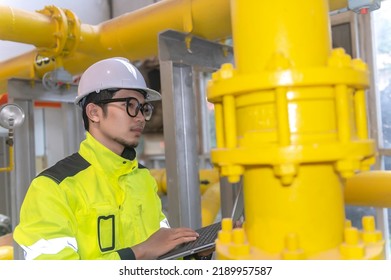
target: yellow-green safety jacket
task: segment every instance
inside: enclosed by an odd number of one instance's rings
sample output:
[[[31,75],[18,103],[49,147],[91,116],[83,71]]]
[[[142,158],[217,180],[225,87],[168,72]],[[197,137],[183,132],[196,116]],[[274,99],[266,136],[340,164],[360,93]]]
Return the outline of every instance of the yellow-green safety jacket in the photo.
[[[87,132],[86,138],[81,144],[78,152],[60,161],[53,166],[45,170],[32,181],[21,208],[19,225],[14,229],[14,239],[23,248],[26,259],[104,259],[108,260],[135,259],[131,247],[144,241],[161,227],[168,227],[168,222],[161,209],[161,202],[157,192],[157,183],[147,168],[137,162],[134,149],[125,149],[121,156],[117,155],[97,141]]]

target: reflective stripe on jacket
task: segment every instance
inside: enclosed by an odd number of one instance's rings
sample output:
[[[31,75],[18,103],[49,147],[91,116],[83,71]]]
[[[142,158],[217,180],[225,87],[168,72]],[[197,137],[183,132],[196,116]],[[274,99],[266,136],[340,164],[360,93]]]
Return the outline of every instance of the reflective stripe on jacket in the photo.
[[[119,259],[129,257],[128,248],[144,241],[152,234],[160,228],[160,223],[165,224],[166,219],[161,210],[161,202],[157,192],[157,185],[154,178],[145,167],[137,162],[134,149],[126,149],[121,157],[105,147],[87,133],[86,139],[81,143],[79,152],[67,157],[37,176],[31,183],[23,203],[20,214],[20,222],[14,232],[14,240],[24,249],[26,259]]]

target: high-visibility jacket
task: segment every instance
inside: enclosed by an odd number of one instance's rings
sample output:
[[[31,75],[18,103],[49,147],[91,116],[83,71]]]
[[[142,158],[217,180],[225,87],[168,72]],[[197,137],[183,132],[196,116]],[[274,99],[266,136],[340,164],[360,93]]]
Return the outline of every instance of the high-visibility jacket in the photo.
[[[14,231],[14,239],[24,250],[26,259],[130,259],[135,258],[130,247],[144,241],[161,227],[168,227],[167,220],[161,209],[161,201],[157,193],[157,183],[147,168],[137,162],[134,149],[125,149],[121,156],[112,152],[87,133],[86,138],[81,144],[78,152],[60,161],[53,166],[45,170],[32,181],[21,208],[20,217],[20,222]]]

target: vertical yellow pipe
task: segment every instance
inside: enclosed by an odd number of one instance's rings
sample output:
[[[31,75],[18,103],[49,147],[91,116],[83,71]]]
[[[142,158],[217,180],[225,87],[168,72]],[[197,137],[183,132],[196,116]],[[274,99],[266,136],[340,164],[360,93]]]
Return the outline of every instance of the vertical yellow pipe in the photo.
[[[308,258],[312,255],[338,246],[342,241],[342,232],[344,224],[344,215],[342,189],[339,178],[335,175],[333,165],[319,164],[315,165],[301,166],[297,176],[290,186],[282,186],[281,182],[274,174],[272,168],[248,168],[244,174],[244,184],[245,190],[244,195],[246,219],[246,231],[250,244],[262,252],[267,252],[270,257],[283,251],[286,237],[292,233],[299,237],[300,246],[305,252]]]
[[[342,178],[346,178],[368,166],[374,155],[373,140],[366,139],[365,100],[362,89],[369,84],[367,69],[364,62],[353,60],[341,49],[331,50],[329,21],[327,1],[288,0],[272,1],[251,1],[231,0],[231,7],[236,70],[224,64],[209,83],[208,98],[211,103],[223,104],[226,140],[228,144],[225,148],[212,151],[212,161],[220,165],[221,174],[232,180],[243,174],[245,214],[245,232],[248,238],[241,238],[229,243],[219,239],[216,243],[217,258],[222,259],[314,259],[382,258],[384,250],[382,240],[378,238],[366,255],[357,229],[351,230],[358,239],[352,244],[351,233],[346,234]],[[237,120],[225,119],[234,116]]]
[[[231,0],[231,11],[236,70],[224,65],[211,81],[208,96],[213,103],[223,103],[225,123],[228,110],[232,110],[227,101],[234,105],[236,111],[228,115],[236,117],[236,123],[232,119],[224,127],[226,137],[230,139],[225,149],[212,151],[212,160],[221,164],[221,174],[228,176],[243,174],[245,212],[246,216],[245,229],[247,239],[240,240],[239,244],[228,245],[228,250],[223,246],[216,247],[219,258],[275,258],[292,259],[315,258],[364,258],[364,255],[354,254],[354,249],[343,243],[345,219],[342,178],[349,176],[365,165],[365,161],[373,156],[373,141],[366,139],[363,131],[366,127],[363,122],[365,102],[360,91],[367,83],[367,71],[363,62],[353,60],[341,49],[331,50],[328,5],[328,1],[284,0],[276,2]],[[381,243],[377,252],[368,258],[378,258],[381,254]],[[230,131],[230,123],[235,124],[234,129]],[[234,135],[237,145],[231,144]],[[239,245],[243,250],[236,250]]]
[[[233,0],[231,3],[231,12],[236,66],[239,73],[247,73],[263,71],[273,56],[278,53],[290,58],[293,63],[292,67],[305,67],[316,66],[325,64],[331,48],[329,29],[328,8],[328,1],[239,1]]]
[[[331,164],[319,164],[315,166],[307,165],[301,167],[292,185],[284,186],[271,167],[262,166],[246,169],[244,175],[246,218],[246,231],[250,244],[262,251],[275,254],[284,250],[284,241],[289,234],[294,234],[299,237],[301,247],[310,255],[336,246],[342,242],[342,232],[344,221],[343,199],[340,181]],[[237,70],[240,75],[249,75],[270,70],[279,71],[290,67],[298,69],[325,66],[331,50],[327,1],[254,1],[231,1],[233,26],[233,38]],[[289,128],[287,90],[279,87],[276,91],[276,109],[279,146],[290,145],[290,132]],[[296,106],[294,110],[289,110],[289,118],[299,123],[299,127],[305,127],[311,115],[300,115],[300,107]],[[292,88],[290,94],[301,96],[301,90]],[[278,169],[284,171],[284,166]]]

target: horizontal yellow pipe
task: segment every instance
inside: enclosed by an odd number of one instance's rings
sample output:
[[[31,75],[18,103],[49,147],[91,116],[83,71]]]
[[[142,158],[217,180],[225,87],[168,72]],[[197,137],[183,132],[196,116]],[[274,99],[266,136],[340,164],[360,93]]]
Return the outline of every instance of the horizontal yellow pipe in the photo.
[[[52,35],[56,29],[56,24],[53,19],[45,15],[35,12],[31,12],[15,8],[0,5],[0,34],[1,40],[20,42],[34,45],[37,47],[54,47],[55,41],[54,37]]]
[[[365,172],[359,173],[352,177],[346,180],[345,188],[344,192],[345,196],[345,203],[349,205],[359,206],[378,207],[391,208],[391,171],[369,171]]]
[[[346,180],[344,190],[344,199],[346,204],[356,206],[378,207],[391,208],[391,171],[369,171],[360,173]],[[201,184],[200,186],[201,190],[202,218],[203,225],[207,225],[213,222],[213,220],[217,214],[220,204],[219,176],[217,171],[205,169],[206,170],[200,170],[200,181],[208,181],[208,184]],[[158,184],[159,192],[166,193],[166,184],[165,169],[152,169],[151,173],[155,178]]]
[[[37,54],[36,50],[29,52],[4,61],[0,63],[1,67],[0,72],[0,81],[15,77],[19,77],[29,79],[34,78],[34,69],[33,62]],[[0,93],[4,93],[6,88],[1,87]]]
[[[216,183],[220,181],[219,172],[217,169],[202,169],[200,170],[199,170],[200,192],[202,194],[210,187]],[[155,179],[157,183],[158,187],[158,192],[162,194],[166,194],[167,192],[166,177],[166,169],[150,169],[150,173]]]
[[[104,22],[98,25],[80,24],[80,37],[73,39],[78,41],[75,52],[65,56],[63,60],[64,68],[73,75],[79,74],[95,61],[112,56],[123,56],[133,60],[143,59],[157,55],[158,49],[158,34],[165,30],[170,29],[191,34],[211,40],[216,40],[227,37],[231,34],[229,0],[216,0],[212,2],[203,0],[166,0]],[[0,26],[6,26],[0,30],[0,40],[6,40],[30,44],[46,49],[55,47],[55,33],[57,23],[48,16],[38,13],[0,6]],[[31,79],[33,72],[35,53],[30,53],[22,59],[16,57],[0,63],[0,80],[7,79],[14,77]],[[53,69],[54,65],[50,68],[44,70],[49,71]],[[35,77],[40,79],[42,74]]]

